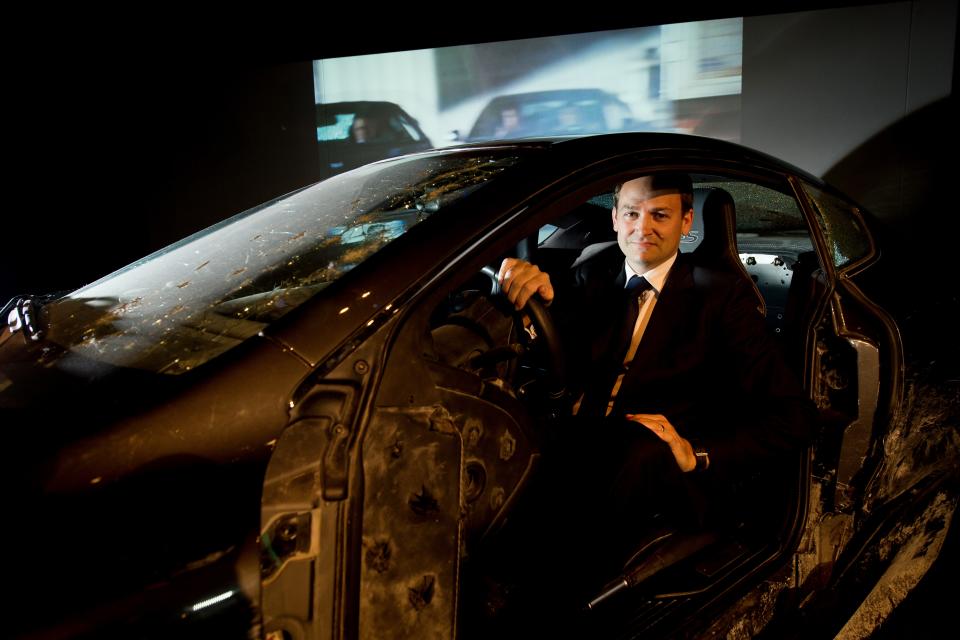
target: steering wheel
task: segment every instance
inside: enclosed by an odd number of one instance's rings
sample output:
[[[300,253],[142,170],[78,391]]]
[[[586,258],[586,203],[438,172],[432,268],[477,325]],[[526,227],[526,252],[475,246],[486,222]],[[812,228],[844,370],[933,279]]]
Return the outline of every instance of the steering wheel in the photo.
[[[547,396],[551,399],[560,399],[566,391],[567,372],[563,348],[558,331],[552,317],[543,302],[536,295],[530,298],[523,309],[518,311],[508,302],[500,289],[497,271],[492,266],[486,266],[480,271],[490,279],[491,287],[489,296],[493,299],[499,298],[499,307],[511,310],[516,331],[527,353],[537,352],[544,365]],[[529,318],[530,326],[524,320],[525,316]]]

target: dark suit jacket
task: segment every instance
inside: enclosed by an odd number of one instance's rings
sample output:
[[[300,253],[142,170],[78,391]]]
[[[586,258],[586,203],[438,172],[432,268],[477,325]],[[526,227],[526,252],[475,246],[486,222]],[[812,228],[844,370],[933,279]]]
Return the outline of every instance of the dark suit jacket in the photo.
[[[733,276],[694,265],[686,254],[680,254],[668,277],[614,405],[613,418],[628,413],[658,413],[666,416],[682,436],[702,444],[709,452],[715,473],[734,473],[774,455],[805,446],[812,439],[815,412],[794,375],[786,368],[778,346],[767,332],[753,290]],[[579,383],[573,385],[585,392],[580,415],[603,416],[612,384],[622,367],[611,347],[611,333],[617,332],[617,320],[625,313],[623,256],[616,243],[572,271],[569,281],[557,285],[556,312],[565,335],[565,343],[581,346],[570,355]]]

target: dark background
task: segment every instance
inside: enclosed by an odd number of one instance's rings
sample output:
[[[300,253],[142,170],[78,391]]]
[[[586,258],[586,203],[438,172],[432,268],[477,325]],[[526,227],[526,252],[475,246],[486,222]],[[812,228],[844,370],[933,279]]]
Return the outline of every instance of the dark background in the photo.
[[[683,3],[663,8],[646,4],[631,11],[556,12],[536,17],[515,15],[508,3],[472,5],[469,13],[424,15],[406,11],[352,7],[127,15],[59,14],[10,24],[25,29],[31,45],[19,50],[8,65],[9,146],[7,183],[12,202],[1,224],[0,297],[77,288],[148,253],[240,211],[315,181],[319,178],[313,123],[312,59],[806,9],[854,9],[875,2]],[[871,95],[882,95],[883,87],[872,86],[890,74],[880,73],[868,81],[833,71],[829,48],[821,49],[817,40],[841,42],[879,26],[845,15],[831,35],[822,28],[836,22],[781,23],[763,38],[745,34],[743,140],[750,147],[769,140],[775,155],[814,133],[835,126],[840,135],[844,118],[871,109]],[[916,232],[929,232],[933,214],[951,233],[960,227],[946,212],[913,217],[916,210],[940,210],[951,194],[935,190],[949,183],[956,161],[938,159],[945,139],[956,139],[952,96],[852,151],[825,176],[894,224],[920,225]],[[798,61],[784,74],[749,71],[790,50],[798,52]],[[798,121],[785,125],[766,116],[784,108],[780,103],[812,102]],[[840,87],[852,87],[846,101],[865,95],[845,112],[817,111]],[[914,182],[912,197],[870,191],[877,184]],[[809,86],[820,86],[824,96],[811,95]],[[914,252],[926,244],[913,234]],[[822,134],[819,144],[828,144],[831,137]]]

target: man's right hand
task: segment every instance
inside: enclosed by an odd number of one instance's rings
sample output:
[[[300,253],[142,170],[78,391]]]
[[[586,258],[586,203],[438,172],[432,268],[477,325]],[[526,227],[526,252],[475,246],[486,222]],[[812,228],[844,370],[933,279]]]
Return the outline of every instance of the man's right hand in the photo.
[[[511,303],[519,310],[525,306],[530,297],[536,293],[548,304],[553,300],[554,290],[548,275],[540,270],[537,266],[525,261],[513,258],[506,258],[503,262],[498,273],[498,281],[501,289]]]

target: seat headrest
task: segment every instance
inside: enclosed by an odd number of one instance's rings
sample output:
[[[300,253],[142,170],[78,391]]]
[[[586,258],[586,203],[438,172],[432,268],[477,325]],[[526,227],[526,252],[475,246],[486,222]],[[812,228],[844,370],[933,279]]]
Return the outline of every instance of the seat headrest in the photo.
[[[758,300],[758,308],[765,316],[766,308],[765,302],[756,285],[740,259],[737,245],[735,204],[731,195],[723,189],[714,187],[699,187],[694,189],[694,200],[695,220],[700,217],[703,237],[692,254],[695,261],[702,266],[732,274],[746,281],[754,291]]]
[[[702,237],[694,252],[697,258],[704,264],[718,268],[727,267],[722,263],[736,261],[739,265],[739,259],[736,243],[736,221],[735,206],[732,196],[726,191],[720,188],[694,188],[694,200],[695,220],[699,218],[702,231]]]

